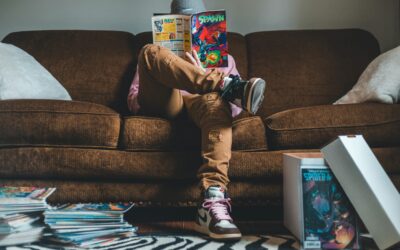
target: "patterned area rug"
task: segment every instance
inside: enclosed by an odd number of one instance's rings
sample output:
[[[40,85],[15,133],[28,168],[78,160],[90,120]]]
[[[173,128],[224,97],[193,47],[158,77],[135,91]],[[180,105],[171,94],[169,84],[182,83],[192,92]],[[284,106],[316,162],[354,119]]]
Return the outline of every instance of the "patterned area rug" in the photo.
[[[111,250],[116,249],[114,250],[142,249],[146,250],[155,249],[166,249],[171,250],[184,249],[193,250],[197,249],[212,250],[217,249],[222,250],[257,249],[282,250],[301,249],[299,244],[293,236],[285,235],[272,235],[246,236],[242,237],[241,241],[233,242],[222,242],[214,241],[208,238],[190,235],[152,235],[142,235],[133,237],[128,239],[124,239],[113,243],[105,247],[98,247],[93,249]],[[43,244],[33,244],[21,247],[7,247],[8,250],[23,250],[28,249],[39,250],[62,249],[72,249],[70,248],[53,247]],[[378,249],[374,243],[373,240],[367,237],[361,237],[362,249],[369,250]]]

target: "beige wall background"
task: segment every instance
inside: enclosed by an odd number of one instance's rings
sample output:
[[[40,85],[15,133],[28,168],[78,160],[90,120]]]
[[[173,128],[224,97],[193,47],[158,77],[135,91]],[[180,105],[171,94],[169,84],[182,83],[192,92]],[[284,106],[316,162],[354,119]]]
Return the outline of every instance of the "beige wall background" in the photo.
[[[205,0],[209,9],[226,9],[228,13],[228,30],[245,34],[257,31],[272,30],[305,29],[360,28],[370,31],[379,39],[383,52],[400,44],[400,11],[399,0]],[[155,12],[164,12],[169,11],[169,0],[0,0],[0,39],[10,32],[26,30],[57,29],[86,29],[119,30],[137,33],[150,30],[150,16]]]

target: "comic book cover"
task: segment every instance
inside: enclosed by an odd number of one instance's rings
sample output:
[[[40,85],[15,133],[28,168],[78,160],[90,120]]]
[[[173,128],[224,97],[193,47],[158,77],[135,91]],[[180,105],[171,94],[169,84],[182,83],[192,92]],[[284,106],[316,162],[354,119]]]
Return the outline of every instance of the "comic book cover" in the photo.
[[[304,248],[342,249],[359,249],[359,236],[357,220],[357,216],[355,211],[344,192],[335,178],[330,169],[322,169],[302,168],[303,207],[304,223]]]
[[[216,11],[208,11],[192,15],[191,20],[192,48],[197,51],[199,58],[202,63],[204,68],[227,67],[228,65],[228,53],[227,32],[226,11],[222,10],[218,10]]]
[[[226,16],[225,10],[217,10],[198,13],[190,16],[186,15],[156,15],[152,17],[152,23],[153,43],[167,48],[179,56],[184,57],[186,52],[196,51],[204,68],[228,67],[228,61],[227,27]]]
[[[68,204],[57,208],[57,210],[51,212],[55,213],[57,212],[62,213],[69,212],[73,213],[86,212],[97,212],[114,213],[121,214],[119,213],[124,213],[130,209],[135,204],[131,203],[79,203],[77,204]]]
[[[19,187],[7,186],[3,186],[1,187],[0,188],[0,197],[1,199],[22,198],[39,199],[39,200],[47,198],[50,195],[55,191],[55,188],[51,188],[29,187]]]
[[[153,43],[167,48],[179,56],[183,57],[186,51],[191,51],[190,30],[190,17],[183,15],[158,15],[153,17],[152,16]]]

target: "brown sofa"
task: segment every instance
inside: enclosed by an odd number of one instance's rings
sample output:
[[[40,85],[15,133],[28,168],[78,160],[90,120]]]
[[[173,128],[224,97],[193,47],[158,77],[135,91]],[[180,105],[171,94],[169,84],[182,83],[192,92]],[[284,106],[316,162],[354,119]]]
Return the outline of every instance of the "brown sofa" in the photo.
[[[30,53],[56,77],[69,92],[74,101],[24,100],[0,101],[0,163],[1,183],[11,185],[33,185],[54,186],[59,189],[49,200],[54,203],[101,201],[136,201],[139,205],[153,207],[194,206],[199,196],[195,173],[201,163],[199,130],[185,117],[172,121],[143,115],[131,116],[127,109],[126,98],[134,72],[138,52],[143,45],[151,42],[151,34],[147,32],[136,35],[124,32],[108,31],[31,31],[10,33],[2,42],[14,44]],[[263,105],[257,116],[242,115],[233,122],[233,151],[230,169],[230,194],[236,207],[257,207],[279,210],[282,206],[282,153],[297,151],[314,151],[341,134],[363,134],[397,187],[400,188],[400,105],[387,105],[374,103],[336,106],[330,105],[351,88],[370,61],[380,53],[377,41],[369,32],[355,29],[340,30],[278,31],[252,33],[245,36],[234,33],[229,34],[230,52],[235,58],[242,77],[259,76],[266,79],[268,85]]]

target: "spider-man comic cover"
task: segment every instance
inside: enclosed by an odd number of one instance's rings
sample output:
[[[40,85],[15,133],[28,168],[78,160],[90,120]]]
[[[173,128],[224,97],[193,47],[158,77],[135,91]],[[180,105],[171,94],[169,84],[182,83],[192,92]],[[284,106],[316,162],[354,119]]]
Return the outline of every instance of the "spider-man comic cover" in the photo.
[[[357,215],[355,211],[341,187],[332,173],[330,169],[306,169],[302,169],[303,197],[304,233],[304,245],[319,242],[320,248],[327,249],[359,249],[359,228],[357,222]]]

